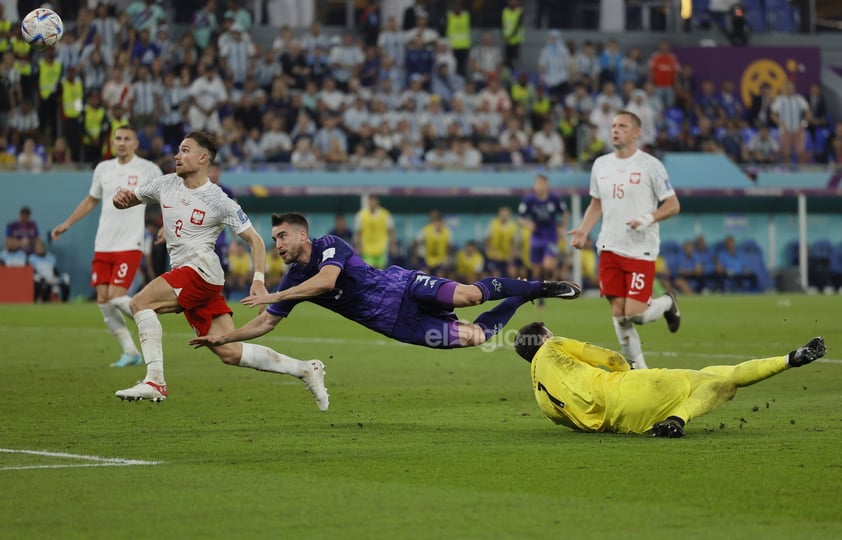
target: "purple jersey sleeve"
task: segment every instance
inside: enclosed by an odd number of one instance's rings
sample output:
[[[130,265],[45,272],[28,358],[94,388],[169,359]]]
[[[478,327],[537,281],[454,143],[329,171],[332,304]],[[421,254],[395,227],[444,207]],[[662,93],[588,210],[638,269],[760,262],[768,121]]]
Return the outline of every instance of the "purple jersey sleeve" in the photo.
[[[299,284],[316,275],[321,268],[327,265],[334,265],[344,270],[346,263],[356,254],[351,246],[339,238],[328,235],[314,240],[310,261],[307,265],[294,264],[284,276],[279,284],[278,291],[283,291]],[[268,311],[272,314],[278,316],[286,316],[299,301],[282,301],[269,306]]]
[[[529,194],[524,198],[519,207],[519,215],[524,218],[531,220],[535,226],[533,233],[533,239],[551,242],[556,242],[558,239],[558,234],[557,227],[566,211],[566,205],[558,196],[550,194],[548,198],[543,200],[538,199],[534,194]]]

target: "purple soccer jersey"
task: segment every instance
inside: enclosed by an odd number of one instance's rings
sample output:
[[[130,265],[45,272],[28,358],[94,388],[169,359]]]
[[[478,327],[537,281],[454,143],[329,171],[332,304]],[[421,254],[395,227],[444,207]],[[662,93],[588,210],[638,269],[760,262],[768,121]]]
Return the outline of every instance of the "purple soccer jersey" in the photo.
[[[533,242],[552,243],[558,243],[558,232],[557,227],[567,210],[566,205],[559,197],[553,194],[549,194],[548,199],[539,200],[533,192],[524,197],[518,208],[519,216],[531,220],[535,226],[532,236]]]
[[[285,290],[314,277],[326,264],[341,267],[335,288],[329,292],[308,300],[379,333],[403,342],[437,348],[449,348],[453,346],[456,318],[453,311],[436,300],[439,289],[451,281],[395,266],[381,270],[367,265],[347,242],[336,236],[327,235],[314,240],[310,262],[305,265],[293,263],[283,277],[278,290]],[[277,302],[268,308],[269,314],[286,317],[300,300]]]

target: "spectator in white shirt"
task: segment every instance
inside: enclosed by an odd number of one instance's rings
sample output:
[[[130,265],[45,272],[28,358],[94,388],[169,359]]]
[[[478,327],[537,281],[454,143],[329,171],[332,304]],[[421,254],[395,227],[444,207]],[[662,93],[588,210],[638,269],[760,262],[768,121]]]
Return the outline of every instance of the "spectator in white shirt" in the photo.
[[[589,121],[595,133],[594,137],[604,143],[606,150],[613,151],[613,146],[611,143],[611,128],[614,117],[619,110],[615,110],[612,106],[611,101],[603,96],[599,96],[596,101],[596,107],[591,111]]]
[[[218,133],[222,130],[218,111],[228,100],[228,93],[223,82],[212,65],[206,65],[201,68],[203,75],[192,83],[189,90],[190,104],[188,111],[188,120],[191,130],[197,130],[204,129]]]
[[[453,143],[454,164],[456,168],[467,170],[477,170],[481,168],[482,164],[482,154],[474,147],[469,138],[456,138]]]
[[[632,112],[637,115],[641,122],[640,133],[640,140],[641,145],[654,145],[657,136],[656,123],[656,114],[649,104],[648,97],[645,91],[638,88],[632,92],[631,100],[626,106],[626,110]]]
[[[543,123],[542,128],[533,135],[532,144],[535,154],[535,160],[539,163],[544,164],[550,168],[555,168],[559,167],[563,164],[564,148],[564,143],[552,121],[548,120]]]
[[[301,170],[312,170],[316,168],[320,165],[318,158],[311,145],[311,139],[307,137],[302,137],[297,140],[296,145],[291,157],[291,164],[294,169]]]
[[[28,172],[43,172],[46,163],[44,157],[35,152],[35,141],[31,138],[27,138],[24,143],[23,150],[17,155],[17,167],[19,171]]]
[[[480,43],[472,48],[469,54],[469,67],[470,77],[478,89],[482,88],[490,76],[497,74],[502,65],[502,58],[500,47],[494,44],[494,39],[491,32],[483,32],[480,39]]]
[[[394,17],[389,17],[386,22],[385,28],[379,33],[377,46],[382,50],[384,58],[391,58],[396,65],[402,65],[404,58],[404,47],[405,37],[403,32],[398,28],[397,19]]]
[[[550,96],[560,100],[570,91],[568,67],[570,59],[566,46],[562,40],[560,31],[555,30],[548,32],[548,43],[539,51],[538,66],[542,79],[548,90]]]
[[[365,59],[364,53],[360,47],[354,40],[353,34],[348,31],[343,32],[340,44],[333,47],[328,56],[328,63],[333,77],[336,81],[338,88],[344,91],[347,90],[349,79],[358,75],[361,67]]]
[[[500,83],[499,78],[496,74],[490,74],[488,78],[487,86],[479,92],[479,100],[481,104],[486,104],[491,111],[499,113],[506,113],[511,110],[512,106],[510,95]]]
[[[273,117],[269,123],[269,130],[264,132],[260,139],[260,149],[267,162],[285,162],[289,161],[292,148],[292,141],[290,137],[284,129],[284,122],[282,118],[278,117]]]
[[[795,84],[788,80],[784,86],[783,92],[774,99],[771,106],[771,115],[773,120],[779,128],[780,146],[783,161],[789,165],[793,152],[800,162],[804,164],[808,159],[808,154],[805,150],[806,128],[811,117],[811,109],[805,98],[796,92]]]

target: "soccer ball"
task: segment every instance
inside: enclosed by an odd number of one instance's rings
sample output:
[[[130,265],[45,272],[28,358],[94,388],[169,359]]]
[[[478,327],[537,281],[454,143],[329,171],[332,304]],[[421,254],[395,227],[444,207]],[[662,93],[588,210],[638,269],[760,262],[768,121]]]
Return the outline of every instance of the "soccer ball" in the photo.
[[[43,50],[51,47],[57,44],[60,40],[63,34],[63,22],[59,15],[51,9],[43,8],[38,8],[28,13],[24,18],[21,24],[21,32],[24,39],[34,48],[38,50]]]

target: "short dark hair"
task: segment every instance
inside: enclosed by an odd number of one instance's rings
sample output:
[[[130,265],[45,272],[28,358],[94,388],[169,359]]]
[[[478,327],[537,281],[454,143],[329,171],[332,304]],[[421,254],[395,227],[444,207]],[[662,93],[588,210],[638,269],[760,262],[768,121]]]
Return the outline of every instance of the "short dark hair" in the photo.
[[[193,140],[210,153],[210,162],[214,161],[218,150],[217,140],[214,134],[210,132],[202,130],[192,131],[186,134],[184,138]]]
[[[521,328],[518,332],[515,339],[515,349],[516,353],[530,363],[537,352],[543,344],[548,333],[544,322],[537,321],[528,324]]]
[[[275,214],[272,215],[272,226],[278,226],[286,223],[292,225],[303,227],[307,231],[309,231],[309,222],[303,214],[296,212],[287,212],[289,213]]]
[[[631,118],[632,122],[638,129],[642,127],[641,119],[638,115],[628,110],[621,110],[616,113],[616,116],[623,115],[627,116]]]

